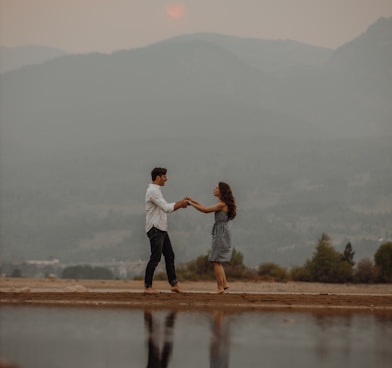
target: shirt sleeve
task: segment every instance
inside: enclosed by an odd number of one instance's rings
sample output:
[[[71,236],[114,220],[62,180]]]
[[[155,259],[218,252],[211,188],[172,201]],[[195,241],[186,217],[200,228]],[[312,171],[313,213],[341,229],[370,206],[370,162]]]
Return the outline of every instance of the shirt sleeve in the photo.
[[[162,193],[161,193],[157,191],[152,191],[150,194],[150,200],[163,211],[166,213],[169,213],[174,211],[174,207],[175,203],[169,203],[163,198]]]

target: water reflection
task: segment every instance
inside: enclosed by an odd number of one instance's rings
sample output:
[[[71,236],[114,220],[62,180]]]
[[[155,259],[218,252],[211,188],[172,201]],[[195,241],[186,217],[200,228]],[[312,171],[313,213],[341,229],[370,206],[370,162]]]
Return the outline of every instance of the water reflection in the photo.
[[[171,311],[167,313],[162,321],[159,317],[161,312],[146,310],[144,312],[144,321],[146,333],[147,363],[147,368],[167,368],[173,352],[173,331],[178,311]],[[228,322],[225,318],[225,313],[221,310],[215,310],[212,315],[211,324],[210,353],[210,368],[229,368],[229,333]]]
[[[85,368],[124,367],[132,368],[151,367],[184,367],[188,368],[211,367],[259,367],[278,368],[288,366],[310,368],[367,368],[371,367],[384,368],[392,366],[392,311],[353,312],[319,311],[262,310],[258,311],[208,310],[197,311],[181,310],[175,311],[120,308],[73,308],[18,306],[0,306],[0,358],[14,363],[21,367],[58,368],[81,367]]]
[[[330,336],[339,336],[340,342],[339,341],[340,359],[344,362],[348,362],[351,352],[351,342],[355,337],[350,336],[352,329],[352,324],[353,314],[344,314],[332,316],[324,313],[314,313],[313,316],[317,329],[317,333],[315,333],[315,350],[318,355],[320,360],[325,360],[336,347],[330,340]]]
[[[224,312],[220,310],[215,310],[214,315],[212,326],[212,334],[210,346],[210,368],[229,368],[229,333],[228,324],[225,318]]]
[[[373,366],[377,367],[392,366],[392,350],[387,347],[387,341],[391,341],[392,335],[392,317],[390,312],[386,311],[376,313],[372,315],[346,312],[334,313],[335,314],[321,312],[312,314],[315,327],[314,340],[315,350],[320,361],[336,357],[340,362],[346,366],[351,366],[354,359],[359,355],[359,360],[355,363],[359,366],[366,366],[365,362],[367,361]]]
[[[157,319],[154,318],[152,311],[146,310],[144,313],[144,320],[147,333],[147,339],[148,357],[147,368],[167,368],[172,353],[173,347],[173,330],[177,312],[172,311],[168,313],[165,318],[164,324],[163,341],[161,350],[160,335],[160,325]]]

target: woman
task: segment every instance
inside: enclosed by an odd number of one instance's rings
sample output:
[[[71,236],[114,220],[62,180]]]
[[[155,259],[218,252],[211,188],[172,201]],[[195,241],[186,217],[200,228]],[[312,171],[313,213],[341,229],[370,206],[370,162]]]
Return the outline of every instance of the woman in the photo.
[[[217,283],[217,289],[215,293],[219,294],[223,294],[228,287],[225,272],[222,263],[225,262],[229,262],[231,259],[233,249],[231,243],[231,235],[228,222],[229,221],[234,219],[236,215],[236,205],[234,196],[229,185],[223,182],[219,182],[218,186],[214,188],[214,196],[218,197],[218,201],[215,205],[208,207],[204,206],[192,199],[188,199],[188,203],[198,210],[204,213],[215,212],[215,222],[212,231],[212,249],[209,258],[209,260],[213,265]]]

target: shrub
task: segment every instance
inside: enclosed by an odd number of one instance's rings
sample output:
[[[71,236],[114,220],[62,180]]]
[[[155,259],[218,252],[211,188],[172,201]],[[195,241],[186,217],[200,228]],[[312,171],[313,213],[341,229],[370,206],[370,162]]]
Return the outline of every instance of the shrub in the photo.
[[[264,279],[272,281],[287,281],[289,278],[288,273],[286,269],[274,263],[270,262],[268,263],[264,263],[259,265],[258,270],[258,275],[263,277]]]
[[[360,283],[371,283],[376,281],[378,277],[378,268],[370,258],[364,258],[359,261],[356,268],[355,278],[355,282],[356,281]]]
[[[176,272],[179,279],[192,281],[205,280],[209,280],[214,278],[214,272],[210,262],[208,260],[209,252],[205,255],[200,256],[194,260],[177,267],[177,271]],[[156,275],[158,279],[162,279],[166,278],[166,273]]]
[[[22,277],[22,274],[20,269],[18,268],[15,269],[14,268],[11,274],[11,277],[18,278]]]
[[[225,271],[227,278],[236,279],[240,279],[247,278],[246,273],[247,275],[247,269],[243,262],[243,254],[234,248],[233,251],[232,258],[230,263],[224,264]]]
[[[192,281],[203,280],[213,280],[215,276],[213,267],[208,259],[209,257],[209,252],[205,255],[200,256],[195,260],[191,261],[177,268],[177,275],[179,279]],[[226,276],[229,279],[246,279],[250,277],[254,278],[254,275],[250,276],[251,274],[243,263],[243,254],[234,248],[233,251],[231,262],[224,265]],[[165,273],[156,275],[158,279],[162,279],[166,277]]]
[[[95,279],[112,280],[114,277],[112,271],[103,267],[93,267],[89,265],[78,265],[76,266],[70,266],[65,268],[62,272],[61,277],[71,279]]]
[[[295,281],[302,281],[309,282],[312,280],[311,276],[310,265],[310,261],[308,260],[305,264],[304,266],[296,266],[291,269],[290,274],[291,279]]]

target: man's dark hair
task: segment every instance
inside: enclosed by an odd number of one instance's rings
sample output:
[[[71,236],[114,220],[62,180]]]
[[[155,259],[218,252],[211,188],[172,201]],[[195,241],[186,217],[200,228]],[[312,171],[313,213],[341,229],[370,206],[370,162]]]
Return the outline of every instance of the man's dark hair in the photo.
[[[168,169],[164,168],[157,167],[152,170],[151,175],[152,181],[155,181],[156,177],[159,176],[166,175]]]

